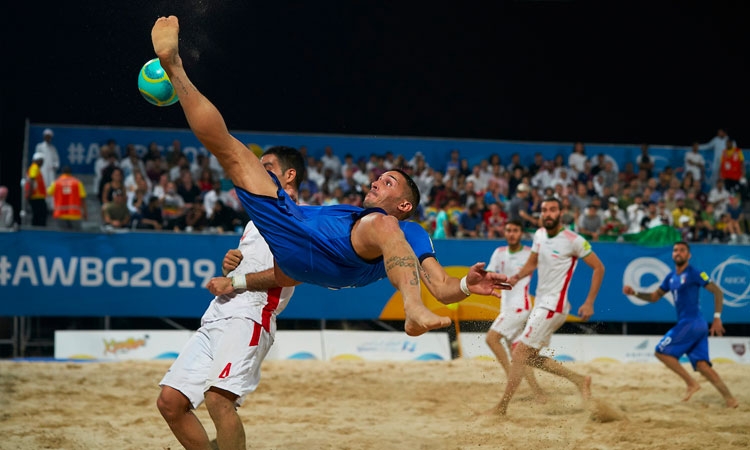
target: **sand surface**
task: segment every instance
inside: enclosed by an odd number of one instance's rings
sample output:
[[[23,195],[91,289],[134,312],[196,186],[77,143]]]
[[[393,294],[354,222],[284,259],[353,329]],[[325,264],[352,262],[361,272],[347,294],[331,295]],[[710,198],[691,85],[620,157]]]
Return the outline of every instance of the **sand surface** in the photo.
[[[519,389],[506,418],[475,415],[495,405],[505,384],[505,375],[497,363],[484,360],[457,360],[450,362],[266,361],[260,386],[240,410],[251,449],[541,449],[750,449],[750,365],[718,364],[716,369],[741,403],[738,409],[728,410],[714,387],[701,378],[702,389],[688,402],[682,402],[683,382],[660,364],[568,363],[569,367],[593,376],[593,399],[585,405],[573,384],[541,372],[537,379],[550,395],[547,404],[535,403],[525,382]],[[155,407],[159,381],[170,361],[90,363],[0,361],[0,449],[181,449]],[[203,405],[196,411],[213,439],[216,433]]]

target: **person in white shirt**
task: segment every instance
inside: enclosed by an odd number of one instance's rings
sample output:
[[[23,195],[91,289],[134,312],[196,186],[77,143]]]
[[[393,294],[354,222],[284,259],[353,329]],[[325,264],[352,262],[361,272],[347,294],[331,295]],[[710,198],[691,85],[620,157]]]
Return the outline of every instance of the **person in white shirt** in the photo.
[[[716,182],[714,187],[710,191],[707,200],[710,203],[714,204],[715,213],[716,217],[720,217],[727,210],[729,198],[732,194],[725,188],[723,179],[719,178]]]
[[[341,160],[338,156],[334,154],[331,146],[325,146],[324,151],[324,155],[320,159],[323,164],[322,170],[325,174],[326,169],[330,169],[336,178],[340,178],[342,164]]]
[[[582,260],[593,269],[589,291],[585,301],[578,309],[578,315],[584,322],[594,314],[594,303],[602,283],[605,268],[586,240],[575,232],[563,228],[561,220],[561,203],[558,199],[548,197],[542,202],[541,209],[542,228],[538,229],[534,236],[530,257],[521,269],[509,279],[509,283],[514,286],[522,279],[532,275],[538,268],[538,279],[534,306],[521,335],[516,341],[512,354],[511,368],[505,392],[493,412],[505,416],[510,402],[525,373],[525,365],[529,365],[568,379],[579,389],[584,400],[589,400],[591,393],[591,377],[576,373],[555,360],[539,354],[540,349],[548,345],[552,334],[565,322],[571,306],[568,300],[567,293],[578,259]]]
[[[0,186],[0,230],[9,230],[14,229],[15,225],[14,220],[14,211],[13,206],[7,203],[6,200],[8,194],[8,190],[6,186]]]
[[[699,150],[713,150],[713,155],[710,167],[711,175],[708,181],[709,185],[713,186],[719,178],[719,170],[722,154],[726,146],[726,144],[729,139],[728,135],[724,129],[717,129],[717,135],[708,142],[704,144],[699,145]]]
[[[53,130],[49,128],[43,129],[43,141],[37,144],[35,148],[35,153],[40,153],[44,155],[44,164],[41,169],[42,175],[45,183],[50,184],[58,178],[58,170],[60,166],[60,162],[58,152],[52,141],[54,134]],[[50,197],[47,198],[48,207],[53,209],[53,199]]]
[[[705,160],[703,156],[700,152],[700,146],[697,142],[692,145],[691,150],[686,153],[684,159],[684,171],[692,173],[694,182],[701,183],[703,173],[705,169]]]
[[[568,165],[574,172],[576,174],[583,172],[585,167],[585,163],[588,158],[585,152],[585,148],[583,142],[575,142],[573,149],[573,153],[570,154],[568,158]]]
[[[508,376],[510,371],[510,361],[506,347],[512,348],[514,342],[520,335],[524,328],[531,309],[531,300],[529,294],[530,277],[526,277],[514,286],[513,290],[507,290],[502,293],[500,313],[492,324],[486,335],[486,342]],[[531,253],[531,248],[520,243],[523,235],[523,226],[520,220],[515,219],[508,222],[504,228],[504,235],[508,245],[496,248],[492,254],[486,270],[508,275],[515,274],[523,267]],[[546,402],[546,395],[537,382],[531,367],[526,367],[525,372],[525,377],[539,402]]]

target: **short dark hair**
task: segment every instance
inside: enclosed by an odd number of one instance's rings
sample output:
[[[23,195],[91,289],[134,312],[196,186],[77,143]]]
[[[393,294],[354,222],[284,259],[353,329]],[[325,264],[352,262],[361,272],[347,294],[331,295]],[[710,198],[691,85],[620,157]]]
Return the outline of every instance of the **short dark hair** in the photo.
[[[420,194],[419,189],[412,177],[407,174],[404,170],[395,168],[390,170],[400,173],[404,177],[409,188],[410,194],[407,198],[412,204],[412,209],[410,214],[406,218],[410,217],[416,213],[418,209],[420,201]]]
[[[690,247],[688,243],[684,241],[678,241],[674,243],[673,247],[677,245],[681,245],[685,246],[689,253],[690,251]]]
[[[277,157],[282,173],[290,169],[294,169],[296,172],[295,180],[294,181],[296,190],[298,189],[306,175],[305,162],[299,150],[292,147],[284,146],[272,146],[262,153],[263,155],[272,154]]]
[[[516,218],[512,218],[514,219],[511,219],[506,222],[506,226],[509,225],[513,225],[519,227],[523,232],[523,223],[520,219]]]
[[[557,197],[551,196],[547,196],[549,197],[545,197],[542,203],[549,202],[553,202],[557,203],[558,208],[561,209],[562,209],[562,202]]]

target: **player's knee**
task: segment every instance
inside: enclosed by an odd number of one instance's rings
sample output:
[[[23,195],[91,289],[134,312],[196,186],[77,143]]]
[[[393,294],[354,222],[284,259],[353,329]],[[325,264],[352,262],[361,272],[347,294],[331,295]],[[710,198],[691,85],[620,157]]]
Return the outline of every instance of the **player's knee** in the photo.
[[[205,404],[210,416],[215,420],[220,419],[225,414],[235,412],[235,403],[238,396],[228,391],[212,387],[205,394]]]
[[[157,408],[165,419],[169,420],[175,418],[189,409],[189,401],[178,392],[167,388],[163,388],[158,397],[156,403]]]

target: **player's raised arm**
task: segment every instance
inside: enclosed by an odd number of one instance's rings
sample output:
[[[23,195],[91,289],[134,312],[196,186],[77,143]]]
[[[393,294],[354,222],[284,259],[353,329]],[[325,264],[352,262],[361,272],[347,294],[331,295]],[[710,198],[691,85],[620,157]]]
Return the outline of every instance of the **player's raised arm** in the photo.
[[[176,91],[190,128],[203,145],[215,156],[235,185],[252,193],[262,195],[275,196],[277,188],[256,156],[247,149],[245,145],[230,134],[220,111],[192,84],[185,71],[178,51],[179,23],[176,16],[158,18],[152,29],[152,42],[154,50]]]

